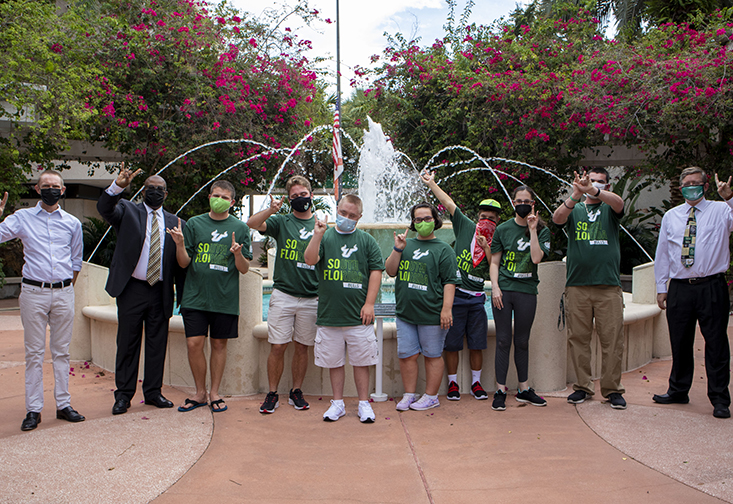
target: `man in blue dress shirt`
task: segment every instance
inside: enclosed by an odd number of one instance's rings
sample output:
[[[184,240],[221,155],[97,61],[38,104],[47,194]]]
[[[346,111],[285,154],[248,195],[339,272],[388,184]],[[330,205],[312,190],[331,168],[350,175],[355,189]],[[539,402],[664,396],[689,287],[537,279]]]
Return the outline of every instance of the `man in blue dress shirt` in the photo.
[[[82,265],[83,238],[80,220],[60,208],[58,202],[66,190],[60,172],[48,170],[41,174],[35,189],[42,198],[34,208],[21,209],[8,216],[0,224],[0,243],[16,238],[22,240],[25,260],[22,272],[22,290],[19,299],[21,318],[24,329],[25,358],[26,364],[25,381],[26,417],[21,424],[21,431],[34,430],[41,421],[41,411],[44,405],[43,390],[43,366],[47,324],[50,328],[49,344],[52,355],[55,383],[54,394],[58,418],[72,422],[80,422],[86,419],[71,407],[69,389],[69,346],[72,335],[74,312],[74,284]],[[0,205],[0,216],[2,216],[8,196],[6,191]]]

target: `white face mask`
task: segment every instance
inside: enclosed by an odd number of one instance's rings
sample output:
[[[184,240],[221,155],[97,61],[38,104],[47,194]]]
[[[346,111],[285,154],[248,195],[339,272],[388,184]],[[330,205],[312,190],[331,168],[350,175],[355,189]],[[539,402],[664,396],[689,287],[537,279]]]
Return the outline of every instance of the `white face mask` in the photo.
[[[607,183],[596,182],[592,182],[592,186],[598,189],[602,190],[606,190]]]

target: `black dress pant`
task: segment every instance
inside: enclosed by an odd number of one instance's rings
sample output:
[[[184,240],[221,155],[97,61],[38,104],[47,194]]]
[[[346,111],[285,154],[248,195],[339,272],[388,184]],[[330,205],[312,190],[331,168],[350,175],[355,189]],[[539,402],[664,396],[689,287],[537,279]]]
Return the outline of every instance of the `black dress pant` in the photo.
[[[169,318],[165,316],[163,304],[163,282],[158,282],[152,287],[146,282],[132,278],[117,299],[118,315],[117,350],[116,358],[115,379],[116,386],[115,399],[131,400],[135,393],[138,374],[143,328],[145,328],[145,355],[143,389],[144,398],[151,398],[160,394],[162,384],[168,336]]]
[[[698,322],[705,341],[705,365],[707,377],[709,399],[712,404],[729,406],[731,402],[729,389],[730,373],[730,351],[727,330],[730,305],[728,288],[724,276],[720,275],[705,282],[697,284],[691,284],[682,280],[671,280],[669,287],[666,313],[669,329],[673,359],[668,391],[670,395],[687,395],[696,375],[694,364],[694,343],[696,326]]]

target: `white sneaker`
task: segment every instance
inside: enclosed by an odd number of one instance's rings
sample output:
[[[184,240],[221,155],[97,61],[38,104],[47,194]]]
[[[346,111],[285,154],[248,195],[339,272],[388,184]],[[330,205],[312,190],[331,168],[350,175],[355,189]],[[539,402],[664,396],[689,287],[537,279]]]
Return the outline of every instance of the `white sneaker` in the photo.
[[[410,409],[410,405],[418,400],[418,395],[411,393],[405,393],[402,398],[396,405],[396,410],[401,411],[406,411]]]
[[[375,420],[375,415],[371,406],[368,401],[359,401],[358,410],[359,415],[361,423],[373,423]]]
[[[345,409],[343,401],[339,401],[331,400],[331,405],[328,410],[324,413],[323,417],[324,421],[334,422],[345,415]]]
[[[421,411],[433,408],[440,406],[439,401],[437,397],[431,398],[425,393],[419,400],[409,405],[410,409]]]

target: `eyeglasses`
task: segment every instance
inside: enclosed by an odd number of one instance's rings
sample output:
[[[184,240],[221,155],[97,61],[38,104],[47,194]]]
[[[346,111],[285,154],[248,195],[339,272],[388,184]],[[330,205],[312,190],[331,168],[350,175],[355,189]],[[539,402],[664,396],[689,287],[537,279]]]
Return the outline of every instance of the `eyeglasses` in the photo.
[[[517,205],[521,204],[525,204],[530,205],[534,203],[534,200],[516,200],[513,202]]]
[[[413,218],[413,222],[417,223],[426,222],[433,222],[434,220],[435,219],[431,216],[427,217],[421,218],[417,218],[419,217]]]

